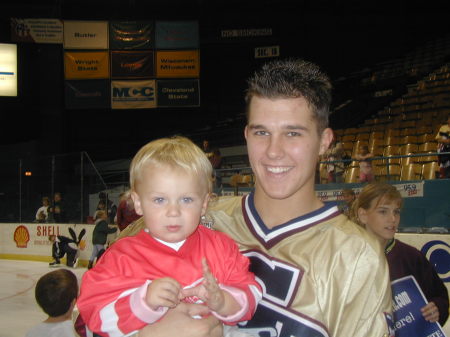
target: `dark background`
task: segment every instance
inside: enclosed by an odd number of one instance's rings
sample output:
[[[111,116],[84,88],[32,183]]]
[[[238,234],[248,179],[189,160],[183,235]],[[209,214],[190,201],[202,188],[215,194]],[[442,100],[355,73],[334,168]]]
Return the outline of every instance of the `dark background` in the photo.
[[[0,43],[10,43],[10,18],[58,18],[64,20],[198,20],[200,29],[200,53],[201,67],[200,82],[201,106],[197,108],[120,110],[65,110],[62,46],[47,44],[19,44],[19,98],[0,97],[0,146],[4,158],[15,158],[20,156],[58,154],[86,151],[94,161],[132,157],[140,146],[154,138],[175,134],[184,134],[198,142],[207,137],[216,146],[243,145],[243,101],[246,79],[253,70],[268,59],[254,59],[254,47],[280,45],[281,57],[297,56],[317,63],[330,75],[335,86],[334,108],[350,96],[358,94],[340,87],[351,74],[399,57],[434,39],[447,36],[450,30],[447,1],[394,1],[268,0],[264,1],[210,0],[118,1],[96,0],[22,1],[3,0],[0,5]],[[221,29],[272,28],[273,36],[261,38],[221,38]],[[354,126],[358,119],[340,118],[337,113],[331,117],[331,127],[338,128]]]

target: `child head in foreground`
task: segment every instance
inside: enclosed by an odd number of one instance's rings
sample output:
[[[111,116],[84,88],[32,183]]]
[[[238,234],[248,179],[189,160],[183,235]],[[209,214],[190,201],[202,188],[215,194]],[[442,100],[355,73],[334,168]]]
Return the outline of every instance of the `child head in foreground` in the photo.
[[[148,232],[154,237],[165,242],[174,243],[182,242],[195,231],[200,221],[201,216],[205,214],[207,207],[212,187],[212,167],[210,162],[203,151],[189,139],[179,136],[159,139],[147,144],[140,149],[133,159],[130,168],[130,180],[131,194],[137,214],[142,215]]]
[[[71,320],[71,316],[78,296],[78,283],[77,278],[74,273],[66,269],[58,269],[42,276],[38,281],[35,288],[35,297],[38,304],[47,315],[49,316],[47,320],[55,322],[58,321]]]

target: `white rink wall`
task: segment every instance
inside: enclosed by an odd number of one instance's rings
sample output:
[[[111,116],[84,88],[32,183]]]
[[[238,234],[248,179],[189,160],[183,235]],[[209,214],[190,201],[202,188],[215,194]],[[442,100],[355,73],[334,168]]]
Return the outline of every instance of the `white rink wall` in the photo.
[[[86,266],[92,251],[92,233],[95,226],[91,224],[68,224],[24,223],[22,224],[0,223],[0,258],[7,259],[32,260],[35,261],[51,261],[52,244],[48,239],[49,235],[62,235],[71,238],[69,231],[69,227],[73,229],[78,237],[83,228],[87,231],[83,237],[80,244],[80,264]],[[117,236],[117,232],[112,234],[108,235],[108,242],[111,242]]]
[[[0,223],[0,259],[40,261],[49,262],[52,260],[51,255],[51,243],[47,237],[52,234],[70,237],[68,228],[71,227],[78,236],[82,229],[86,229],[86,233],[83,238],[81,246],[85,246],[84,249],[80,249],[79,266],[86,266],[92,251],[92,233],[95,225],[90,224],[49,224],[27,223],[20,224],[14,223]],[[396,238],[415,247],[420,250],[424,247],[428,247],[425,253],[432,263],[439,262],[440,277],[444,280],[450,294],[450,234],[431,234],[397,233]],[[450,324],[448,321],[444,328],[448,337],[450,337]],[[118,234],[117,232],[108,236],[108,242],[113,241]],[[65,258],[61,261],[65,264]]]

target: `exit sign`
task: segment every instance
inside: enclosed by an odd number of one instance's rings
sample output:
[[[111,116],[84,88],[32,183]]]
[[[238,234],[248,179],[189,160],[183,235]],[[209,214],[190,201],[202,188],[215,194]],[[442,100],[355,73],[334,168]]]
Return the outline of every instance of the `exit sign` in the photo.
[[[276,57],[280,56],[280,50],[279,46],[269,46],[267,47],[261,47],[255,48],[255,58],[265,58]]]

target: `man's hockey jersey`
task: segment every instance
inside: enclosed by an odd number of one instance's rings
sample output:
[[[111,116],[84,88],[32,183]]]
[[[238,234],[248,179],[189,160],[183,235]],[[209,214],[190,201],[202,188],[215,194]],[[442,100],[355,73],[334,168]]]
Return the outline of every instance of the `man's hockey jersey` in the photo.
[[[251,259],[251,270],[263,285],[263,297],[253,318],[248,322],[238,324],[250,333],[261,336],[282,337],[298,336],[317,337],[374,337],[391,336],[389,326],[392,322],[391,295],[388,268],[381,246],[378,241],[363,229],[352,222],[333,205],[326,205],[315,211],[270,229],[264,225],[253,204],[253,194],[242,197],[219,198],[215,203],[211,203],[207,217],[213,228],[227,233],[238,243],[243,253]]]

